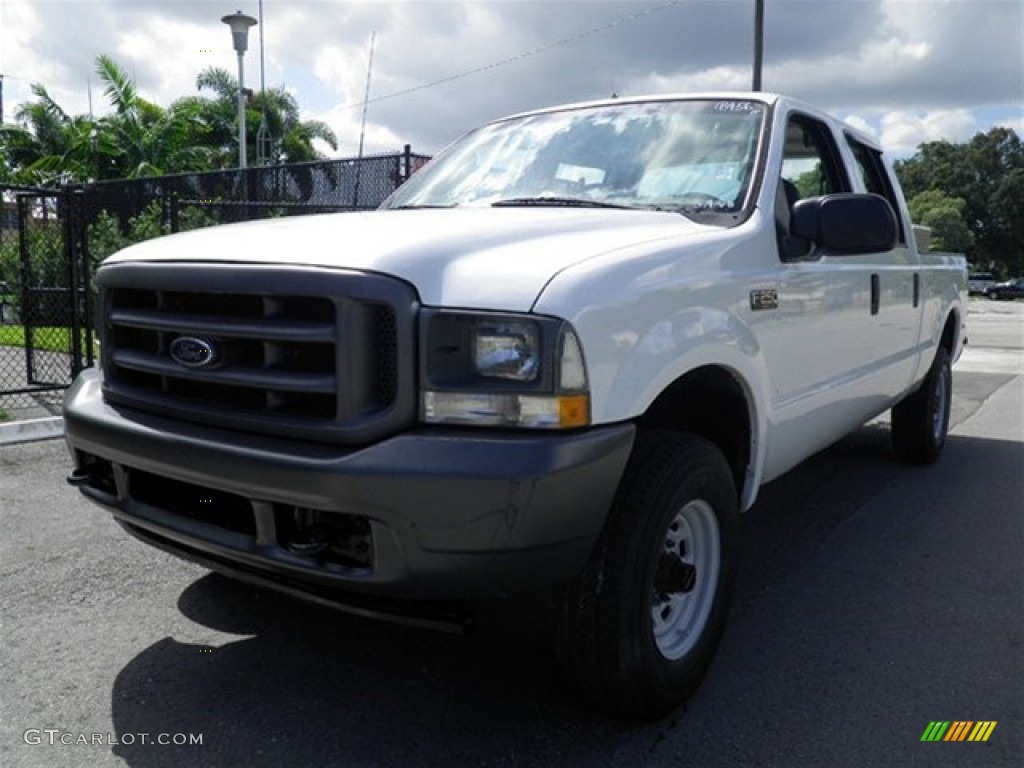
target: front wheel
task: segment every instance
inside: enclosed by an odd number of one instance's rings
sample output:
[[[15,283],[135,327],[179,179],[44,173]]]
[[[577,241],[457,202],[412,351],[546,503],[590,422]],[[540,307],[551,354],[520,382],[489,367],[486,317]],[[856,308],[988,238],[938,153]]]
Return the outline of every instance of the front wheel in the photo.
[[[944,347],[940,347],[928,373],[918,390],[892,408],[891,433],[894,450],[901,459],[916,463],[927,464],[935,462],[941,453],[945,443],[949,425],[951,406],[952,384],[951,362],[949,353]]]
[[[640,434],[600,543],[582,577],[564,594],[559,614],[559,656],[571,679],[607,709],[630,718],[647,719],[664,716],[694,691],[705,673],[725,625],[737,559],[738,500],[730,467],[717,447],[702,438],[688,434],[653,432]]]

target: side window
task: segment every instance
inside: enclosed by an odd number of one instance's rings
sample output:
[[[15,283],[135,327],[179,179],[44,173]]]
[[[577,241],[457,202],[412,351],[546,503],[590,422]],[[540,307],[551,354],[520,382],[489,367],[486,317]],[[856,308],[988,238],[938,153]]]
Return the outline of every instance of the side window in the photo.
[[[798,199],[833,193],[850,191],[851,187],[831,132],[826,125],[805,115],[792,114],[787,122],[782,171],[782,179],[794,187]],[[788,194],[794,194],[791,187]]]
[[[840,159],[833,134],[825,124],[808,116],[794,113],[787,118],[781,177],[776,195],[775,208],[779,251],[782,261],[794,261],[807,257],[812,245],[808,241],[791,235],[789,227],[793,205],[800,199],[839,192],[850,191],[851,187],[844,165]]]
[[[905,234],[903,230],[903,223],[898,213],[899,207],[892,182],[884,163],[880,152],[863,144],[847,134],[846,139],[855,159],[865,189],[869,192],[886,198],[896,213],[900,232],[900,243],[906,243]]]

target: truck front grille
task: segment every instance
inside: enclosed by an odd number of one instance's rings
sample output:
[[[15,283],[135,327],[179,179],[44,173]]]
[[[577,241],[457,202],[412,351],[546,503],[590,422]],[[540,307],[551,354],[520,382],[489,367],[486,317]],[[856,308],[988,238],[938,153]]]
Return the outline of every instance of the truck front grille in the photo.
[[[109,401],[190,421],[271,434],[342,443],[363,443],[400,429],[414,417],[413,344],[414,291],[403,283],[382,276],[314,269],[277,269],[248,265],[178,265],[120,264],[103,267],[98,276],[103,292],[102,356],[105,375],[105,395]]]

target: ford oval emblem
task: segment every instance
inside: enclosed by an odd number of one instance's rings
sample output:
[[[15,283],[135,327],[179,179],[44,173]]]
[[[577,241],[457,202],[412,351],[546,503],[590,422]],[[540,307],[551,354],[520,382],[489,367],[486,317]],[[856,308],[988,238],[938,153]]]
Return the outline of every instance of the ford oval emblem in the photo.
[[[170,356],[177,363],[188,368],[203,368],[211,365],[218,359],[217,350],[212,342],[197,337],[185,336],[179,336],[172,341],[170,347]]]

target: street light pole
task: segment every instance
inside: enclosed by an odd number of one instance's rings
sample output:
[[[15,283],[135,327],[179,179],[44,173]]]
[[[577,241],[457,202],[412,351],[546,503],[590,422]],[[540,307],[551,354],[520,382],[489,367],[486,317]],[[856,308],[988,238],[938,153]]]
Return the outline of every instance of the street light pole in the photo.
[[[238,128],[239,157],[238,168],[245,168],[247,152],[246,141],[246,128],[244,74],[244,55],[247,49],[248,34],[250,27],[257,24],[257,20],[238,11],[236,13],[222,17],[221,21],[230,27],[232,35],[234,49],[237,53],[238,65]]]
[[[755,19],[754,42],[754,57],[752,91],[760,91],[762,87],[763,38],[764,24],[764,0],[755,0]]]
[[[239,94],[238,97],[238,125],[239,134],[238,138],[239,152],[239,156],[238,167],[244,169],[247,164],[246,107],[246,103],[244,85],[244,53],[240,52],[237,54],[238,68]]]

